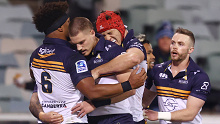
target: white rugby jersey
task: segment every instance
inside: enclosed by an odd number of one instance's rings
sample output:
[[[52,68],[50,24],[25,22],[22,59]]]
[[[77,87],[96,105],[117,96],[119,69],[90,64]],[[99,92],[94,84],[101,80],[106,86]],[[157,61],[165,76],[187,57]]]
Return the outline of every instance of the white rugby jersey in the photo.
[[[142,99],[145,86],[141,86],[140,88],[136,89],[136,94],[128,98],[131,106],[130,109],[132,112],[133,120],[136,122],[142,121],[144,119],[143,114],[142,108],[143,109],[142,103]],[[137,48],[141,50],[144,54],[145,58],[144,57],[144,61],[143,61],[138,65],[140,65],[140,69],[139,70],[140,72],[143,67],[147,73],[147,66],[146,62],[147,58],[146,51],[144,47],[137,38],[134,37],[134,33],[132,29],[128,31],[128,33],[122,43],[122,46],[127,50],[131,48]],[[134,69],[138,66],[136,66],[132,69]]]
[[[92,77],[88,69],[87,64],[84,57],[72,49],[70,44],[66,41],[60,39],[50,38],[45,38],[42,45],[33,52],[30,59],[30,67],[33,72],[37,86],[37,91],[40,103],[45,113],[52,111],[57,112],[63,116],[64,120],[62,124],[78,122],[76,123],[87,123],[87,117],[85,116],[82,118],[77,118],[77,113],[71,114],[71,108],[77,104],[83,101],[84,96],[76,87],[79,81],[87,77]]]
[[[143,110],[142,102],[143,94],[145,86],[144,84],[143,86],[142,86],[137,89],[136,88],[136,92],[135,95],[132,96],[128,98],[128,99],[130,103],[130,109],[132,113],[133,119],[136,122],[138,122],[144,119],[143,114],[142,108]],[[139,65],[139,69],[137,73],[141,73],[140,72],[143,67],[147,73],[147,67],[146,60],[143,61],[139,64],[135,66],[133,69],[134,69]]]

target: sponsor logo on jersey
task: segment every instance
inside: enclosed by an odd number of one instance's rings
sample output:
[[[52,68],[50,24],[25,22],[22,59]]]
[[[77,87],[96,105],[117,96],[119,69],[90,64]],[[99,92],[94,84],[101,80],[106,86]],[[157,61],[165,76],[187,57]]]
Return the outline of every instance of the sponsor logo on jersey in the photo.
[[[168,109],[167,110],[171,111],[175,110],[176,107],[178,107],[178,105],[177,101],[173,98],[169,98],[168,100],[167,98],[165,102],[163,102],[164,106]]]
[[[75,63],[77,73],[80,73],[88,71],[88,68],[85,60],[80,60]]]
[[[39,51],[38,56],[39,54],[40,58],[45,58],[56,54],[54,53],[55,49],[54,49],[40,48]]]
[[[179,80],[179,83],[182,84],[188,84],[188,80]]]
[[[54,53],[55,49],[47,49],[47,47],[43,48],[40,48],[39,52],[41,55],[46,54],[50,54]]]
[[[100,55],[101,54],[98,54],[95,59],[94,62],[94,64],[103,62],[103,60]]]
[[[209,82],[204,82],[202,87],[200,88],[203,90],[207,90],[209,85]]]
[[[65,101],[42,101],[42,104],[41,104],[43,108],[66,108],[67,107],[65,103]]]
[[[160,73],[159,76],[160,79],[167,79],[168,77],[168,75],[164,73]]]

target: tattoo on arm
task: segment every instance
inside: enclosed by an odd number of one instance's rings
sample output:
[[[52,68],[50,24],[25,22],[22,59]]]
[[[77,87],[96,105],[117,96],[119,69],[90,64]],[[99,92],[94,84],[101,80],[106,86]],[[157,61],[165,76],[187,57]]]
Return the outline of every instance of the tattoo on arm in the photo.
[[[31,99],[29,107],[29,109],[33,116],[39,119],[39,113],[42,112],[43,112],[43,110],[38,98],[37,93],[33,93]]]

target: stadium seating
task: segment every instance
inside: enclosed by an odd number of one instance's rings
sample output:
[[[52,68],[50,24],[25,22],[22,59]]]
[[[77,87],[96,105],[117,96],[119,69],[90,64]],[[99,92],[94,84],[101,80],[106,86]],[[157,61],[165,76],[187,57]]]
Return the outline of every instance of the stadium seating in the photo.
[[[164,0],[164,8],[167,9],[173,9],[177,10],[180,9],[187,10],[191,9],[189,10],[197,9],[197,10],[202,8],[206,5],[205,4],[204,0]]]

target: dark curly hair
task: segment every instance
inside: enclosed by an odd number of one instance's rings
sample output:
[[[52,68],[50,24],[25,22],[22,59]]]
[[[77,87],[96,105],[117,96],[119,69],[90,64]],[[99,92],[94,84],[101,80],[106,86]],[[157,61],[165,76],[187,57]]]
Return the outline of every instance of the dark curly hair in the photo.
[[[35,23],[36,28],[39,32],[43,32],[48,28],[58,19],[65,14],[68,8],[68,6],[67,2],[48,2],[50,3],[46,3],[38,9],[38,11],[34,14],[33,21],[34,25]]]

